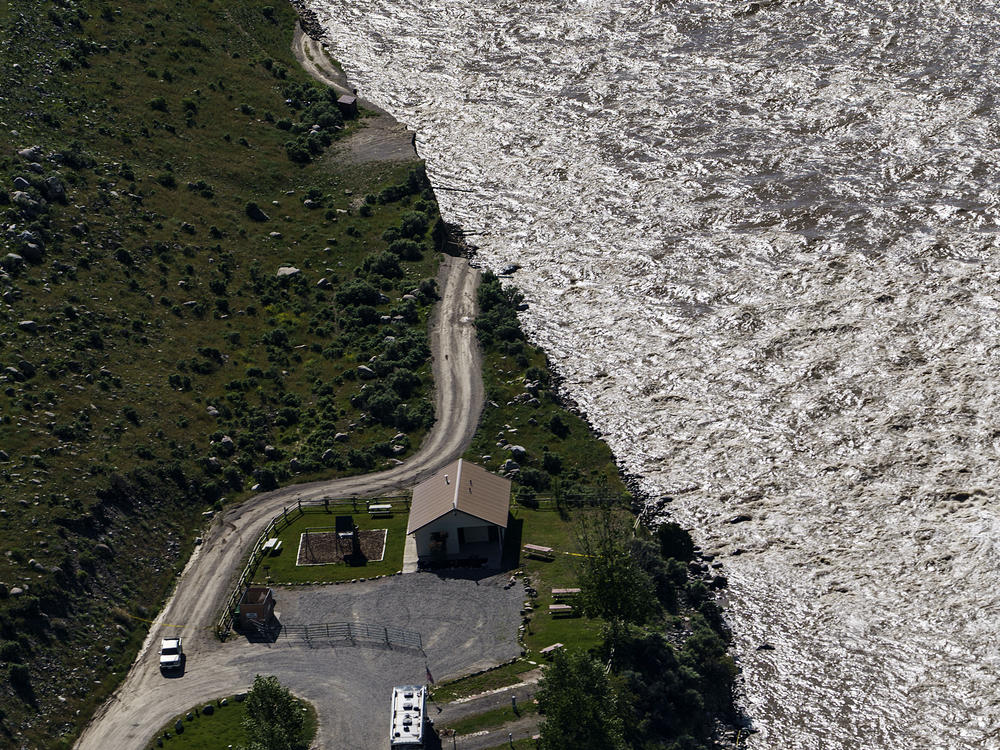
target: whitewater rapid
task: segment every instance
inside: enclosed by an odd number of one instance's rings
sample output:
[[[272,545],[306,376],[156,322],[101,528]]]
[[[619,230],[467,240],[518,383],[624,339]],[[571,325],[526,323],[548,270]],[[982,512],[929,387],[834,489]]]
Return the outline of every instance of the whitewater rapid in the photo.
[[[997,234],[1000,188],[1000,132],[994,95],[1000,76],[997,5],[961,0],[831,0],[827,2],[605,1],[308,0],[328,31],[328,44],[362,94],[414,129],[434,182],[443,214],[469,231],[485,266],[522,265],[514,280],[532,303],[522,319],[532,338],[545,348],[570,392],[631,474],[723,562],[731,583],[730,619],[743,680],[741,705],[758,730],[747,748],[1000,748],[1000,557],[997,507],[1000,373],[1000,273]]]

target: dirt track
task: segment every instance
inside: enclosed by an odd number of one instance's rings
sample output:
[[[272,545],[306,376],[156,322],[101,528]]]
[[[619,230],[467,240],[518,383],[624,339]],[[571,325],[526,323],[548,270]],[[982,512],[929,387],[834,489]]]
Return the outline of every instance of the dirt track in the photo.
[[[363,119],[364,127],[344,142],[335,144],[331,149],[332,158],[343,164],[360,164],[375,161],[410,161],[416,158],[414,132],[409,130],[373,103],[360,99],[359,102],[370,114]],[[299,63],[312,76],[343,94],[352,94],[343,72],[333,65],[322,44],[312,39],[297,26],[293,43],[293,51]]]
[[[125,682],[99,711],[76,745],[81,750],[141,747],[153,731],[178,713],[193,705],[247,686],[246,674],[234,666],[234,651],[243,645],[237,642],[220,644],[213,634],[213,621],[230,588],[249,544],[281,508],[298,500],[334,496],[370,495],[408,488],[461,454],[475,431],[483,402],[480,357],[473,324],[479,275],[464,259],[444,256],[439,276],[442,298],[435,311],[430,333],[436,391],[436,422],[417,453],[400,466],[376,474],[297,485],[262,494],[218,516],[179,578],[174,594],[157,619]],[[157,655],[158,639],[169,633],[183,635],[189,668],[181,679],[166,679],[159,673]]]

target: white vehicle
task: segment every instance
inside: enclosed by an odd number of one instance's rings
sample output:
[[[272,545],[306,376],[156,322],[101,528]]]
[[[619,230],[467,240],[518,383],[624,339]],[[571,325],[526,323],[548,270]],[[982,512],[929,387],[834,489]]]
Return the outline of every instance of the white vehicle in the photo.
[[[390,748],[405,748],[409,750],[413,750],[424,747],[424,726],[425,720],[426,686],[401,686],[393,688],[390,744]]]
[[[181,668],[183,660],[182,639],[178,637],[176,638],[165,638],[161,640],[161,646],[159,659],[160,669],[164,671],[169,671]]]

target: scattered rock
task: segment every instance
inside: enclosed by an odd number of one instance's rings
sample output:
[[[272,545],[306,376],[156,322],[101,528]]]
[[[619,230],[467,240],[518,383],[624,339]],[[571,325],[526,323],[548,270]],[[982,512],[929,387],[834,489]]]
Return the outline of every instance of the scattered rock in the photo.
[[[29,262],[33,264],[38,264],[43,260],[44,254],[44,250],[41,244],[34,242],[25,243],[21,248],[21,255]]]
[[[726,522],[731,524],[735,524],[745,522],[752,520],[752,516],[745,514],[738,514],[728,519]]]
[[[522,267],[516,263],[510,263],[503,266],[499,271],[499,275],[510,275],[514,273]]]
[[[290,470],[294,472],[298,472],[302,470],[302,465],[298,458],[292,458],[289,462],[289,466]]]
[[[332,460],[336,455],[334,449],[328,449],[321,455],[321,460],[324,462],[328,462]]]
[[[357,368],[359,376],[363,379],[372,379],[377,377],[375,372],[370,368],[364,365],[361,365]]]
[[[339,432],[335,434],[334,439],[337,442],[348,442],[349,436],[347,433]]]
[[[756,651],[772,651],[776,648],[771,644],[765,642],[757,647]]]
[[[332,287],[332,285],[330,281],[324,277],[317,282],[316,286],[322,289],[328,289]]]
[[[23,331],[31,333],[37,332],[38,326],[35,320],[23,320],[18,322],[18,328]]]
[[[15,271],[24,266],[24,257],[15,253],[7,253],[2,263],[4,269],[9,272]]]
[[[0,461],[5,461],[3,462],[9,461],[9,454],[7,454],[4,450],[0,450]]]
[[[30,189],[31,186],[29,181],[23,177],[18,176],[14,178],[12,185],[13,184],[14,189],[24,191]]]
[[[10,589],[10,596],[19,596],[24,593],[24,589],[20,587],[15,586]]]
[[[273,239],[281,239],[283,236],[281,232],[275,231],[273,231],[269,233],[269,237]]]
[[[216,407],[209,405],[206,410],[209,415],[215,417],[219,416],[219,411]]]
[[[214,714],[215,708],[212,704],[207,704],[201,708],[201,712],[206,715],[210,715]]]
[[[20,150],[16,153],[22,158],[31,161],[36,161],[43,157],[43,151],[37,144]]]
[[[236,447],[233,440],[230,436],[226,435],[221,438],[220,443],[220,448],[226,455],[230,455],[234,452]]]
[[[512,459],[508,459],[500,466],[500,471],[503,473],[517,471],[520,469],[520,465]]]
[[[278,269],[276,273],[276,277],[281,278],[285,277],[289,277],[297,275],[301,273],[300,269],[293,267],[283,267]]]
[[[527,451],[522,445],[508,445],[507,450],[511,451],[512,458],[519,462],[523,461],[527,455]]]
[[[42,186],[42,192],[48,200],[63,203],[67,202],[65,185],[59,177],[55,176],[50,176],[44,182]]]

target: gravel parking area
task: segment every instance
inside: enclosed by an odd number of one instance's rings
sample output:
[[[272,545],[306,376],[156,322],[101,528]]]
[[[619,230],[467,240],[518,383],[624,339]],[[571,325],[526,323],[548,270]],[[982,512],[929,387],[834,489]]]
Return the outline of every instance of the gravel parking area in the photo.
[[[441,577],[431,573],[416,573],[371,581],[332,586],[279,588],[275,592],[277,602],[276,611],[284,625],[293,625],[351,621],[402,628],[420,633],[428,665],[435,679],[440,680],[481,669],[517,656],[521,651],[516,639],[520,606],[524,599],[524,591],[520,583],[506,591],[503,586],[509,576],[505,575],[476,580]]]
[[[276,613],[283,624],[294,625],[355,621],[414,630],[421,634],[424,651],[373,644],[279,638],[275,643],[249,643],[242,638],[225,645],[217,671],[249,684],[254,674],[274,674],[294,692],[315,703],[321,719],[317,747],[381,750],[388,745],[389,701],[393,685],[426,683],[428,670],[437,682],[482,669],[518,656],[517,630],[524,593],[521,583],[505,591],[508,574],[479,580],[444,577],[431,573],[415,573],[359,583],[313,587],[276,588]],[[192,660],[193,672],[202,667]],[[437,712],[431,707],[428,713],[432,719]]]

